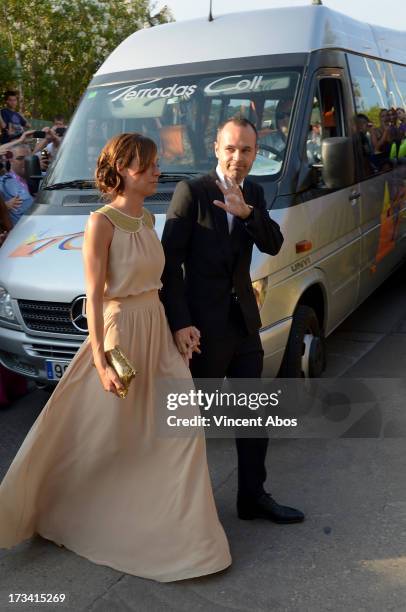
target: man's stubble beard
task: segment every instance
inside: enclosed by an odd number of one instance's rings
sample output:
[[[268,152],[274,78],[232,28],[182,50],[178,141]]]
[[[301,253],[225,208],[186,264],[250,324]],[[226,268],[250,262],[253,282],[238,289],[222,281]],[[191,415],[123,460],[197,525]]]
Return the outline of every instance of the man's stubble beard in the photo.
[[[228,169],[226,175],[227,175],[233,179],[237,184],[240,184],[248,175],[251,169],[251,167],[250,167],[243,171],[244,172],[231,170]]]

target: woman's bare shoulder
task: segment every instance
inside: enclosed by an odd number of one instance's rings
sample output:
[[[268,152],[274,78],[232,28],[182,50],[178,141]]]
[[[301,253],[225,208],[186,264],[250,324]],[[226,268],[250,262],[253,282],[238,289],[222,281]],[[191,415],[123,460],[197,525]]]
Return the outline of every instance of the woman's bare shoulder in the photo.
[[[103,214],[103,210],[100,209],[90,214],[86,224],[86,229],[92,232],[96,232],[110,233],[112,234],[114,230],[114,226],[106,214]]]
[[[88,218],[85,229],[85,242],[91,242],[95,244],[95,246],[110,245],[114,232],[114,226],[106,215],[102,214],[97,214],[94,212]]]

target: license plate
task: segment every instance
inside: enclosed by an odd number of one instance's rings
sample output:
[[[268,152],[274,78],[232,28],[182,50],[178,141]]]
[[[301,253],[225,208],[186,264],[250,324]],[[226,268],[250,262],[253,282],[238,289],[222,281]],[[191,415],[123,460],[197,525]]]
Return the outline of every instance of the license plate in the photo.
[[[47,378],[50,380],[57,380],[61,379],[70,362],[68,361],[56,361],[46,360],[46,364]]]

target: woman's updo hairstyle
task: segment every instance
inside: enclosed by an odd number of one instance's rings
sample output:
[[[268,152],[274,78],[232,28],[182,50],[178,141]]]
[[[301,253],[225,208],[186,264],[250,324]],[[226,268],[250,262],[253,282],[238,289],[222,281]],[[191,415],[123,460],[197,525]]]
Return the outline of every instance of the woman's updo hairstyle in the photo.
[[[110,139],[103,148],[98,158],[95,173],[96,186],[99,191],[107,196],[111,199],[118,195],[122,195],[124,191],[124,179],[120,174],[118,168],[124,169],[130,166],[135,158],[138,165],[140,173],[144,172],[155,159],[157,152],[157,146],[152,140],[138,133],[125,133],[114,136]]]

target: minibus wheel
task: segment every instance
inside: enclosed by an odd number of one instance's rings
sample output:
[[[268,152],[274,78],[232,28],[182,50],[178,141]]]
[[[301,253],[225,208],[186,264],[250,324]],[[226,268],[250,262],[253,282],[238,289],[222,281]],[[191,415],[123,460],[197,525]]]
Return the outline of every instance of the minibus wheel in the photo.
[[[325,368],[326,362],[324,337],[316,314],[312,307],[304,305],[299,305],[294,314],[292,321],[291,329],[281,367],[279,373],[279,377],[294,378],[316,378],[320,376]]]

